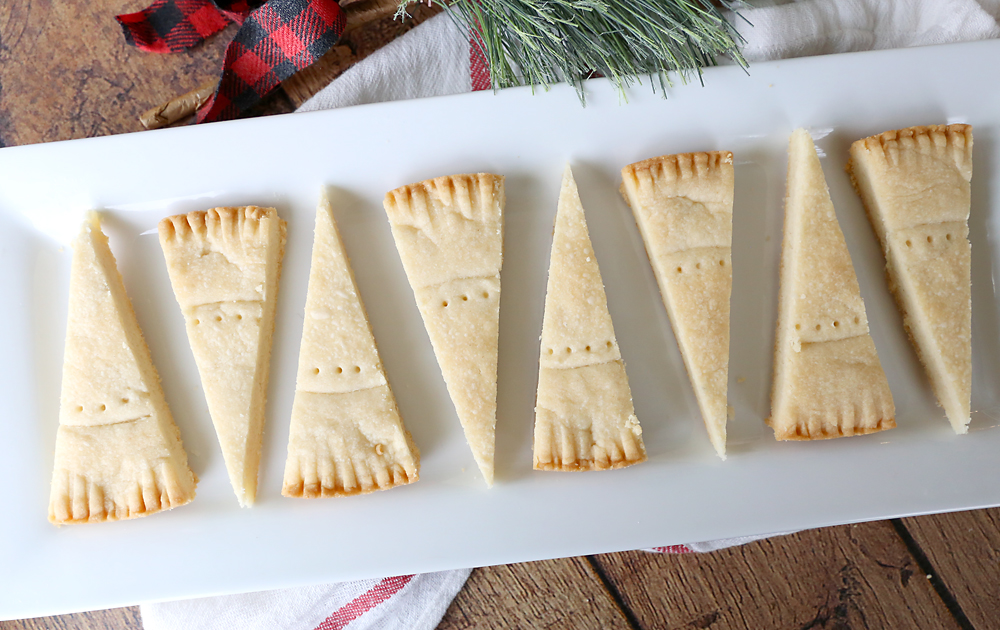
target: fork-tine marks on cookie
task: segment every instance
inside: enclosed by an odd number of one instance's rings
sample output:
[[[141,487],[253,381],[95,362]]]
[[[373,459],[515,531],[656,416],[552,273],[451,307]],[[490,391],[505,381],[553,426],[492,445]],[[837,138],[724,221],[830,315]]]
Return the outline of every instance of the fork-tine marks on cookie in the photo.
[[[360,494],[417,481],[419,474],[419,452],[405,428],[381,364],[375,341],[353,273],[333,216],[330,201],[324,191],[317,209],[313,249],[282,493],[286,496],[311,498]]]
[[[256,495],[278,286],[285,241],[285,222],[279,218],[275,209],[248,206],[219,208],[168,217],[159,222],[159,236],[174,293],[184,315],[189,342],[197,365],[209,410],[219,441],[232,486],[241,506],[253,505]]]
[[[955,433],[965,433],[970,419],[971,379],[971,249],[968,224],[971,204],[972,127],[962,124],[916,127],[884,133],[853,142],[848,170],[885,252],[889,285],[903,317],[903,324]]]
[[[94,522],[132,518],[183,505],[193,500],[197,481],[188,464],[178,431],[164,397],[160,382],[97,215],[90,214],[74,244],[60,408],[48,518],[54,523]]]
[[[790,138],[777,330],[775,346],[771,417],[767,420],[778,440],[812,440],[864,434],[895,427],[895,409],[888,383],[869,332],[866,313],[854,267],[829,194],[822,168],[810,135],[800,128]]]
[[[732,274],[731,252],[734,175],[732,154],[726,151],[661,156],[633,164],[622,169],[622,192],[636,219],[712,445],[721,459],[726,457],[727,402]]]
[[[646,457],[639,422],[635,415],[629,385],[612,324],[603,283],[588,231],[583,208],[571,170],[567,167],[563,179],[554,229],[541,338],[540,364],[535,413],[533,457],[535,469],[569,471],[617,468],[645,461]]]
[[[494,478],[494,468],[499,320],[500,276],[503,254],[504,177],[481,173],[441,177],[405,186],[387,193],[383,202],[397,249],[453,404],[476,462],[487,484],[491,486]]]

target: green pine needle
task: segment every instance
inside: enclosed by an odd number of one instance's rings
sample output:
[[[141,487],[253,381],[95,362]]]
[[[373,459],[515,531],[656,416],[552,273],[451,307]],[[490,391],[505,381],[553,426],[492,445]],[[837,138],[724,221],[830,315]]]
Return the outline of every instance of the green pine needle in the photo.
[[[740,36],[710,0],[443,0],[444,7],[462,27],[480,35],[478,45],[489,65],[492,85],[495,90],[518,85],[548,86],[563,81],[571,83],[584,98],[582,82],[596,73],[609,78],[622,90],[643,75],[654,75],[662,89],[671,84],[668,73],[676,71],[684,82],[694,72],[700,78],[701,68],[714,65],[719,56],[726,55],[745,68],[746,63],[739,51]],[[405,6],[412,0],[401,0],[397,15],[405,15]],[[728,7],[731,2],[721,0]]]

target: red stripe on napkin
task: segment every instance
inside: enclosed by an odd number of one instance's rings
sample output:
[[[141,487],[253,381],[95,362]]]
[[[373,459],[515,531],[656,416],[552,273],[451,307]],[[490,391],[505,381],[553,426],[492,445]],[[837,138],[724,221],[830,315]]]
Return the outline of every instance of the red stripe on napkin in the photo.
[[[406,586],[413,579],[413,575],[384,578],[370,590],[356,598],[333,613],[317,626],[314,630],[341,630],[354,620],[393,596]]]
[[[491,86],[489,66],[483,52],[483,43],[478,31],[474,30],[470,30],[470,73],[472,89],[474,91],[488,90]]]
[[[682,554],[695,553],[685,545],[669,545],[671,546],[656,547],[648,549],[648,551],[659,553],[672,554]]]

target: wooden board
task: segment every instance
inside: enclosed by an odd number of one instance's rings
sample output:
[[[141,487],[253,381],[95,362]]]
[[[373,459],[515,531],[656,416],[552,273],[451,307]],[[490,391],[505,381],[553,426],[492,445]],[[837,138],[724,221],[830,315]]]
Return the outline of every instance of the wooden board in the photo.
[[[473,571],[465,587],[452,603],[439,626],[439,630],[456,630],[468,628],[572,628],[576,630],[605,630],[626,629],[630,627],[625,615],[605,588],[586,558],[569,558],[565,559],[482,568]]]
[[[0,147],[141,131],[140,114],[219,76],[223,54],[238,28],[233,24],[197,47],[179,54],[149,54],[126,44],[114,15],[143,9],[152,0],[127,0],[123,2],[70,0],[59,2],[34,3],[29,0],[6,0],[0,3]],[[286,89],[281,87],[247,114],[251,116],[290,112],[354,63],[442,10],[439,6],[416,5],[411,11],[412,18],[402,22],[383,17],[347,34],[342,42],[353,52],[349,56],[339,47],[309,70],[291,78]]]
[[[226,45],[235,33],[235,24],[192,51],[166,55],[149,54],[127,45],[114,14],[141,10],[146,0],[113,1],[108,0],[49,2],[41,3],[28,0],[5,0],[0,7],[0,147],[104,135],[140,130],[138,116],[146,109],[190,90],[217,75]]]
[[[902,525],[930,566],[954,615],[978,630],[1000,629],[1000,508],[901,519]]]
[[[642,628],[680,627],[721,629],[730,628],[923,628],[939,630],[959,627],[888,521],[806,531],[707,554],[661,555],[638,551],[597,557],[599,563]]]
[[[0,621],[0,630],[143,630],[138,605],[133,607],[103,610],[68,615],[44,617],[17,621]]]

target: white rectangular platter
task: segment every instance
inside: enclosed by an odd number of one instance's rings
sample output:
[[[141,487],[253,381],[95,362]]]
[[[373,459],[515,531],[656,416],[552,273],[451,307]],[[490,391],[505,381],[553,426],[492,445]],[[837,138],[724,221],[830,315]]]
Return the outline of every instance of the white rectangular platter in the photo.
[[[1000,222],[1000,40],[982,43],[814,58],[707,70],[704,85],[676,86],[665,100],[644,86],[629,90],[627,105],[603,79],[587,83],[587,107],[565,86],[533,94],[526,89],[412,101],[0,150],[0,507],[0,619],[324,582],[605,552],[1000,504],[1000,305],[994,290]],[[105,225],[200,485],[193,504],[136,521],[55,528],[45,520],[59,397],[70,256],[68,243],[89,208],[105,210]],[[973,194],[973,416],[969,435],[954,436],[908,343],[883,277],[884,259],[844,169],[850,141],[888,129],[942,122],[969,122],[975,126]],[[812,129],[867,305],[873,336],[896,400],[898,428],[881,434],[813,443],[776,443],[767,426],[787,137],[799,125]],[[414,485],[350,499],[292,500],[280,495],[316,204],[321,187],[327,185],[404,421],[422,452],[421,479]],[[169,214],[235,204],[274,205],[288,222],[288,241],[280,290],[258,503],[241,510],[232,494],[155,233],[156,221]],[[496,485],[487,490],[468,450],[395,250],[380,201],[387,190],[429,177],[480,170],[507,176],[505,259],[502,278]],[[649,456],[647,463],[611,472],[566,474],[532,471],[531,441],[540,329],[551,231],[561,173],[567,161],[574,166]],[[664,153],[730,149],[737,160],[734,228],[729,460],[719,461],[708,442],[641,240],[618,190],[622,165]]]

